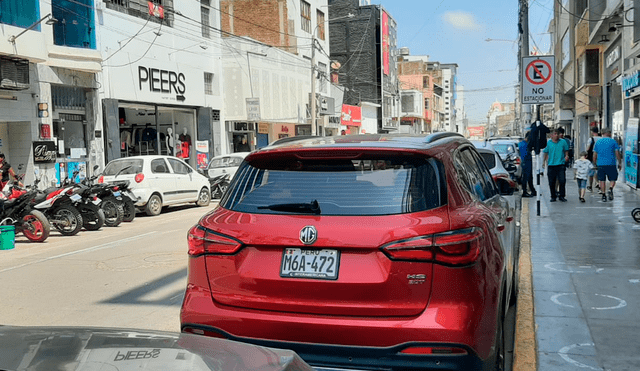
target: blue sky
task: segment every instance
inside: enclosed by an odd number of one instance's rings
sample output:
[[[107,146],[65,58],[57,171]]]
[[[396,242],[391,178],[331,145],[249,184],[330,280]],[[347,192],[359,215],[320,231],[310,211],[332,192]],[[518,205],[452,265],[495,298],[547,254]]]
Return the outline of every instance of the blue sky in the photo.
[[[464,85],[467,115],[471,123],[486,122],[486,115],[492,103],[497,100],[503,102],[514,102],[515,86],[518,80],[517,44],[518,0],[372,0],[372,4],[381,4],[398,23],[398,47],[409,47],[412,55],[430,55],[430,61],[458,64],[458,84]],[[553,14],[553,0],[529,0],[530,50],[537,44],[543,54],[547,54],[549,50],[548,26]],[[486,42],[487,38],[495,41]]]

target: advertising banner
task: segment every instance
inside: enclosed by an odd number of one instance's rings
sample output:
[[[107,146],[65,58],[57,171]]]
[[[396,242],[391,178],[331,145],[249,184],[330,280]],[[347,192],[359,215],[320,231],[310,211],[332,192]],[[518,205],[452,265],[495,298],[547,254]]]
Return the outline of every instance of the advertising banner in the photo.
[[[362,114],[361,107],[343,104],[342,106],[341,125],[348,126],[361,126],[362,118]]]
[[[389,16],[384,10],[382,13],[382,37],[383,59],[383,70],[385,75],[389,75],[389,61],[390,53],[389,30]]]
[[[631,187],[635,189],[638,185],[638,181],[637,177],[638,171],[638,138],[639,120],[636,118],[630,118],[627,125],[627,131],[625,137],[624,148],[625,170],[625,182]]]
[[[484,126],[479,126],[475,127],[468,127],[469,135],[469,137],[484,137]]]
[[[64,180],[72,178],[75,171],[79,172],[73,180],[75,182],[79,182],[86,178],[87,171],[86,170],[86,162],[67,162],[65,163],[56,163],[55,167],[56,171],[56,186],[60,186]]]
[[[196,141],[197,166],[198,169],[203,170],[207,167],[209,160],[209,141]]]

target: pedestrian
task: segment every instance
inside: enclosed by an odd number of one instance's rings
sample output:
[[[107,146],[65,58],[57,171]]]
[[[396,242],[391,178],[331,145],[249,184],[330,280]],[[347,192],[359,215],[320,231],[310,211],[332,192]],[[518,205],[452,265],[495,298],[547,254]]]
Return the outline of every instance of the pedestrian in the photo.
[[[23,184],[19,180],[10,164],[6,161],[4,153],[0,153],[0,170],[1,176],[0,187],[0,191],[4,191],[5,187],[12,178],[19,186],[23,187]]]
[[[519,150],[522,166],[521,182],[522,190],[522,197],[532,197],[538,195],[534,187],[532,173],[532,163],[531,146],[529,146],[530,136],[530,131],[527,131],[524,138],[518,143]],[[527,184],[529,189],[529,192],[527,192]]]
[[[594,167],[589,171],[588,177],[587,190],[594,192],[592,187],[593,183],[597,170],[597,166],[593,158],[593,149],[597,141],[601,139],[597,125],[591,128],[591,136],[587,144],[587,159],[592,162]],[[596,182],[596,187],[599,188],[599,186]]]
[[[603,137],[595,144],[593,149],[594,155],[594,161],[598,169],[598,179],[600,186],[600,191],[602,195],[602,201],[607,202],[607,193],[608,193],[608,199],[613,201],[613,189],[617,181],[618,173],[622,166],[622,159],[620,147],[616,141],[611,138],[611,129],[605,128],[603,131]],[[607,178],[610,183],[609,191],[605,193]],[[616,159],[617,161],[617,169],[616,166]]]
[[[551,133],[551,138],[547,143],[546,147],[542,151],[544,154],[542,167],[544,168],[546,163],[548,166],[548,179],[551,196],[550,202],[555,202],[557,198],[562,202],[566,202],[565,194],[566,190],[566,168],[565,163],[568,159],[568,152],[569,148],[567,141],[559,139],[560,131],[556,129]],[[557,180],[559,184],[559,189],[557,192],[555,185]]]
[[[579,192],[579,198],[580,202],[585,202],[584,198],[586,191],[586,187],[588,176],[589,170],[593,169],[593,165],[587,158],[587,152],[583,150],[580,154],[580,158],[576,161],[572,167],[576,169],[576,173],[575,171]]]

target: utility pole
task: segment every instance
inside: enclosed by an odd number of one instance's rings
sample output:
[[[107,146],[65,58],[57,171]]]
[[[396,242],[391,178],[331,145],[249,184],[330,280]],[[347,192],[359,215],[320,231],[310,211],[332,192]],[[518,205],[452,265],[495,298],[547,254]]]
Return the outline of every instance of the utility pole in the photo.
[[[528,0],[520,0],[520,20],[521,44],[520,59],[519,63],[520,67],[520,80],[522,79],[524,66],[522,64],[522,58],[528,57],[530,53],[529,48],[529,27]],[[531,105],[527,104],[525,105],[521,100],[522,112],[524,116],[522,124],[523,128],[531,124]],[[523,87],[522,80],[520,86],[521,91]],[[521,92],[522,97],[522,91]]]
[[[310,98],[311,102],[311,135],[317,135],[318,130],[317,126],[316,113],[316,93],[315,74],[316,70],[315,53],[316,43],[315,32],[315,28],[312,34],[311,59],[311,93]]]

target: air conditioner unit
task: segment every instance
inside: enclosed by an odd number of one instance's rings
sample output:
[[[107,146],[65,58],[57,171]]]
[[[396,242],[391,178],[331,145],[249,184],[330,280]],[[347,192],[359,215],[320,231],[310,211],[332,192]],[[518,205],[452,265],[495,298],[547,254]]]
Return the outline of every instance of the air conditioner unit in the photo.
[[[13,90],[26,90],[30,88],[29,77],[29,61],[25,59],[12,58],[2,56],[4,57],[0,57],[0,89]]]

